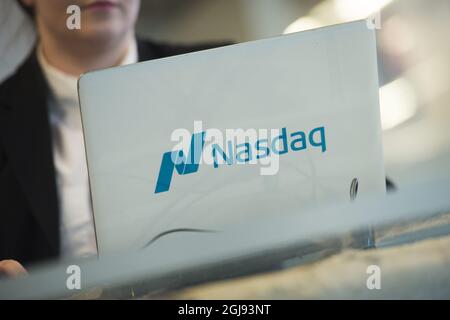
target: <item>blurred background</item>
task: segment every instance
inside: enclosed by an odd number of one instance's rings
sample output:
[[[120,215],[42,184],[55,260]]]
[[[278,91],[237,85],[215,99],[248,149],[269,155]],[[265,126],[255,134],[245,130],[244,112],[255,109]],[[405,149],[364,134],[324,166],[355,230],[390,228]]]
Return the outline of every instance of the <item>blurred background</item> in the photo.
[[[315,0],[144,0],[137,29],[140,36],[171,43],[189,43],[215,40],[248,41],[370,17],[377,28],[381,110],[384,135],[384,146],[386,173],[398,187],[425,182],[450,173],[450,105],[449,66],[450,0]],[[0,81],[12,73],[33,46],[34,32],[26,18],[12,0],[0,0]]]

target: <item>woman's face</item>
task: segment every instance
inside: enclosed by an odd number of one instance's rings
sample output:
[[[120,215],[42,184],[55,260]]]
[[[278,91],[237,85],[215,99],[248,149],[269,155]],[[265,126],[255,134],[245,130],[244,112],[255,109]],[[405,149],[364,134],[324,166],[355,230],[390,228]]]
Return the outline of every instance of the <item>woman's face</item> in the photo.
[[[138,15],[140,4],[140,0],[42,0],[21,0],[25,5],[33,7],[35,14],[35,18],[41,31],[51,32],[55,36],[62,41],[74,41],[75,44],[82,40],[89,44],[92,41],[109,41],[117,39],[117,37],[123,36],[134,30],[134,26]],[[72,22],[71,16],[73,12],[66,13],[71,5],[77,5],[80,9],[80,29],[74,29],[72,30],[67,27],[67,21]]]

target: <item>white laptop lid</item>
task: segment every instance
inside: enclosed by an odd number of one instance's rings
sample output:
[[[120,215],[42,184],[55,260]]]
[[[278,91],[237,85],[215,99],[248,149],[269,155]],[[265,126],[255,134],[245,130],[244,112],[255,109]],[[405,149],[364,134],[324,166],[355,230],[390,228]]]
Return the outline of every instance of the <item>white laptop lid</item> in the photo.
[[[278,37],[89,73],[80,78],[79,91],[99,253],[144,248],[156,238],[171,232],[195,230],[219,231],[223,227],[245,220],[296,212],[300,215],[311,207],[334,201],[348,201],[357,189],[358,195],[382,193],[385,189],[379,104],[375,33],[367,28],[365,20]],[[248,134],[232,138],[239,128]],[[170,157],[173,153],[183,157]]]

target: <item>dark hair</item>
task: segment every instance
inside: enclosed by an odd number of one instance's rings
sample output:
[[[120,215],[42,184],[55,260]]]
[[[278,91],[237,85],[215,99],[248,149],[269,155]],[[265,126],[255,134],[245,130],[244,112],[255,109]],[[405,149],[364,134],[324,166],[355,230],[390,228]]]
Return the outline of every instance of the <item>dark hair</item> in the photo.
[[[23,10],[30,18],[34,18],[34,9],[31,7],[24,5],[22,1],[20,0],[16,0],[16,1],[18,4]]]

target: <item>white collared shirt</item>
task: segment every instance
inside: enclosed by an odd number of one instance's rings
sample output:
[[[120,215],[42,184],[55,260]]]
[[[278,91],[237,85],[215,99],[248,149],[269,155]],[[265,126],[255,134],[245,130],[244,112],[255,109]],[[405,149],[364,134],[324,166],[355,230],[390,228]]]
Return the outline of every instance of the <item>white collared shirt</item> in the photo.
[[[97,254],[87,169],[83,135],[77,89],[77,77],[65,73],[50,65],[47,61],[40,47],[37,53],[38,59],[53,95],[49,100],[49,116],[52,133],[53,153],[59,200],[60,216],[61,255],[66,258],[95,255]],[[138,62],[137,45],[135,39],[120,65],[130,64]]]

